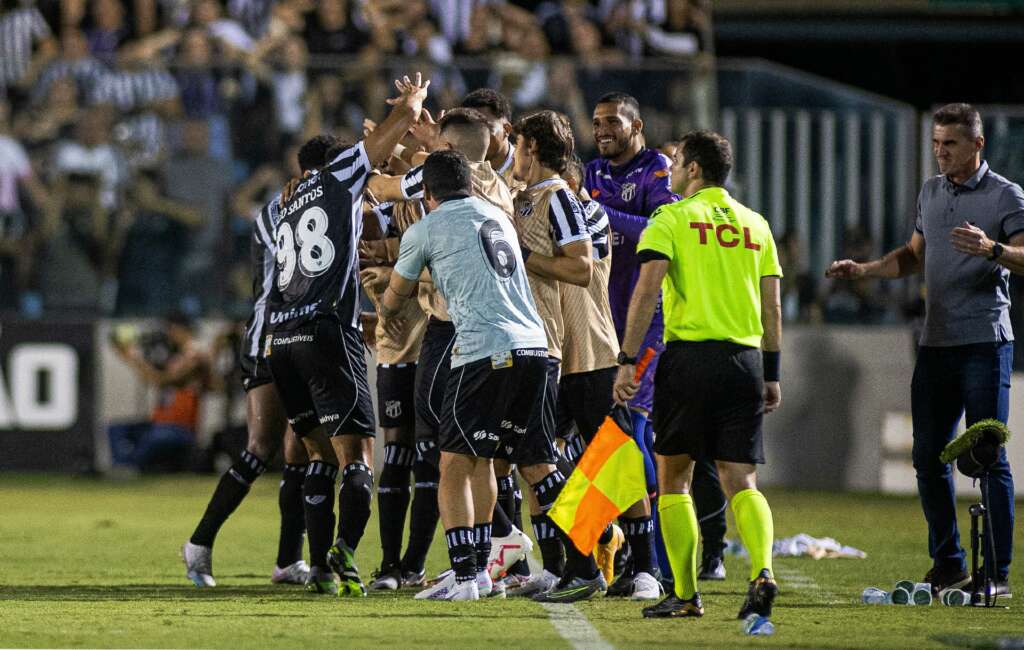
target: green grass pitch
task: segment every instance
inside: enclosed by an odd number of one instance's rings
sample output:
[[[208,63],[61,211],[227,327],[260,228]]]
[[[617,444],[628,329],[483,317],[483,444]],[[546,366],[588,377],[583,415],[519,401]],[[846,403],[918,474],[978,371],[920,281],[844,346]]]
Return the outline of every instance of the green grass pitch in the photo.
[[[365,600],[346,600],[306,594],[301,588],[272,586],[268,579],[276,551],[278,521],[275,478],[267,475],[222,530],[214,553],[215,590],[197,590],[186,581],[177,550],[191,532],[215,484],[215,477],[174,477],[115,482],[48,476],[6,474],[0,480],[0,647],[231,647],[378,647],[569,647],[544,608],[529,601],[504,600],[454,604],[413,601],[411,592],[372,594]],[[801,532],[832,537],[867,551],[868,560],[787,559],[775,563],[782,590],[773,619],[777,627],[774,637],[745,637],[735,616],[745,589],[748,569],[741,560],[727,559],[728,582],[703,584],[707,614],[700,620],[642,621],[637,603],[607,599],[576,605],[604,640],[615,647],[694,646],[702,647],[753,646],[894,648],[996,646],[1003,637],[1024,638],[1024,571],[1019,560],[1011,580],[1019,595],[1009,609],[864,606],[858,598],[867,585],[888,588],[900,578],[919,580],[928,567],[924,521],[915,498],[766,490],[776,518],[777,537]],[[357,556],[366,579],[379,561],[377,525],[372,519]],[[440,536],[432,550],[427,572],[438,572],[447,562]],[[965,540],[968,529],[965,500],[960,518]],[[1018,521],[1016,539],[1024,539],[1024,527]]]

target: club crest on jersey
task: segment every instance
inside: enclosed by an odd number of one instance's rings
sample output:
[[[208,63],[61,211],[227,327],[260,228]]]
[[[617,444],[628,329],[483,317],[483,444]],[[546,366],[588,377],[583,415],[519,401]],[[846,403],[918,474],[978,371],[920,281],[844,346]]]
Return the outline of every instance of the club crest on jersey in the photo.
[[[385,404],[385,414],[390,418],[398,418],[402,412],[401,401],[397,400],[388,400]]]
[[[517,211],[517,218],[527,218],[532,214],[534,209],[534,205],[532,201],[528,199],[524,199],[519,205]]]
[[[623,201],[631,201],[635,197],[636,191],[636,183],[629,182],[622,185],[620,196]]]

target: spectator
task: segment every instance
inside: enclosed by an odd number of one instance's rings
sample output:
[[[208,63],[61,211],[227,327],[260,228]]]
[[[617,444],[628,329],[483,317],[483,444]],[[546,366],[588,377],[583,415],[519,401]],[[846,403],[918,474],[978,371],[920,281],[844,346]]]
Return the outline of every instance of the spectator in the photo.
[[[107,71],[107,67],[91,54],[85,35],[81,30],[67,26],[60,37],[61,49],[60,56],[45,67],[36,82],[32,91],[32,103],[36,105],[41,104],[49,94],[52,86],[58,80],[70,78],[74,82],[79,99],[85,99],[91,90],[96,87]]]
[[[24,83],[32,78],[34,70],[38,70],[45,60],[53,56],[56,49],[50,28],[37,8],[30,3],[24,3],[17,0],[0,0],[0,89]]]
[[[109,142],[111,116],[112,111],[105,107],[96,107],[81,112],[81,118],[75,128],[74,139],[60,141],[56,147],[53,164],[53,171],[59,176],[74,173],[96,176],[100,179],[100,199],[103,206],[108,209],[113,209],[118,202],[120,188],[125,179],[125,171],[120,152]]]
[[[202,223],[202,215],[197,209],[167,198],[161,193],[162,179],[157,170],[146,170],[137,175],[126,197],[126,219],[119,223],[123,244],[118,264],[118,287],[116,310],[117,315],[152,315],[164,313],[169,307],[179,304],[181,296],[180,276],[181,260],[186,256],[190,232]]]
[[[602,0],[601,7],[608,32],[613,35],[617,48],[635,59],[648,56],[694,57],[707,47],[710,35],[710,4],[704,0]]]
[[[232,186],[232,169],[229,163],[210,156],[209,127],[205,121],[192,120],[182,123],[182,149],[166,162],[164,170],[166,196],[198,210],[203,217],[193,232],[184,266],[185,281],[190,290],[190,306],[198,300],[197,306],[214,304],[222,279],[210,269],[222,256],[227,235],[226,211]]]
[[[117,254],[113,211],[102,202],[102,181],[99,175],[78,171],[69,171],[61,175],[54,184],[55,200],[40,231],[39,262],[36,269],[38,286],[47,313],[91,317],[108,311],[109,302],[106,298],[113,275],[113,262]]]
[[[238,21],[223,16],[223,9],[220,2],[216,0],[195,0],[191,14],[192,24],[208,31],[211,36],[233,49],[248,53],[254,49],[256,41]]]
[[[128,39],[130,35],[130,29],[127,22],[123,4],[117,0],[93,0],[91,9],[92,27],[86,31],[90,54],[107,65],[113,65],[117,57],[118,50]]]
[[[30,111],[21,111],[15,123],[15,131],[31,149],[42,150],[60,140],[66,140],[72,137],[76,123],[80,118],[78,94],[74,81],[69,77],[57,78],[50,86],[47,95],[40,100],[41,104]]]
[[[112,425],[108,431],[113,462],[117,471],[141,471],[182,469],[188,466],[199,421],[199,401],[209,382],[211,361],[195,339],[193,323],[183,315],[171,314],[160,332],[141,336],[132,332],[116,332],[113,338],[114,350],[136,373],[141,380],[158,391],[158,402],[147,422]]]
[[[32,259],[32,232],[30,215],[21,198],[24,193],[30,196],[36,208],[45,208],[47,201],[46,190],[35,176],[25,149],[9,132],[9,105],[0,99],[0,310],[7,311],[15,308],[19,301],[20,294],[27,287]]]
[[[815,281],[807,271],[805,266],[799,238],[794,232],[788,231],[777,240],[778,256],[785,280],[782,284],[782,294],[781,298],[783,318],[785,322],[807,322],[820,320],[820,310],[817,304]]]
[[[337,55],[358,53],[370,44],[369,26],[366,17],[362,15],[355,0],[323,0],[317,2],[315,10],[306,17],[303,39],[312,55]]]

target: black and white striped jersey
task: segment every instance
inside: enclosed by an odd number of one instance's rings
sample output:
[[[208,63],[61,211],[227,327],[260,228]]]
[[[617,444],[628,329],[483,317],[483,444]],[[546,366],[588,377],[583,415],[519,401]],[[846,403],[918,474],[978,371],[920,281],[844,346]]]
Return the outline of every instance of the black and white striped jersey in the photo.
[[[0,88],[16,84],[27,72],[33,56],[33,46],[37,42],[51,37],[52,32],[39,10],[34,7],[25,7],[10,10],[0,15]]]
[[[59,80],[70,77],[74,82],[80,100],[87,98],[109,71],[108,67],[94,57],[89,56],[74,60],[59,59],[48,64],[41,73],[32,90],[32,103],[41,104],[46,100],[54,83]]]
[[[110,71],[101,77],[92,91],[89,98],[91,104],[110,104],[122,111],[129,111],[146,107],[163,101],[177,99],[180,94],[176,79],[168,72],[160,68],[152,67],[139,70],[118,70]]]
[[[591,236],[593,259],[603,259],[609,255],[611,250],[609,238],[609,219],[602,205],[596,201],[587,201],[583,205],[586,227]]]
[[[254,221],[251,245],[251,264],[253,276],[253,296],[254,302],[253,311],[247,323],[242,351],[243,355],[259,360],[262,340],[266,327],[267,315],[266,311],[268,299],[273,285],[276,260],[276,243],[274,237],[274,224],[278,221],[279,205],[279,197],[275,196],[267,205],[262,208]]]
[[[343,151],[327,166],[304,180],[280,209],[274,225],[275,257],[274,280],[267,300],[269,332],[294,329],[320,316],[336,316],[344,326],[357,327],[359,314],[358,242],[362,233],[362,212],[363,190],[371,168],[363,143],[359,143]]]

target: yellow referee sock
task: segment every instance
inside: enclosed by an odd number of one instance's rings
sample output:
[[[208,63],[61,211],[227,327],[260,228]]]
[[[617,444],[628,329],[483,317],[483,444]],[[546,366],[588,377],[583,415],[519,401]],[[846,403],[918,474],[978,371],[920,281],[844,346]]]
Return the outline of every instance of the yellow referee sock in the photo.
[[[741,539],[749,554],[751,562],[751,580],[755,580],[762,569],[772,570],[772,553],[774,534],[772,514],[764,495],[755,489],[745,489],[732,497],[731,506]]]
[[[692,498],[689,494],[663,494],[658,497],[658,510],[664,543],[674,578],[674,588],[676,596],[683,599],[690,599],[696,594],[697,562],[697,545],[699,537],[699,525]]]

